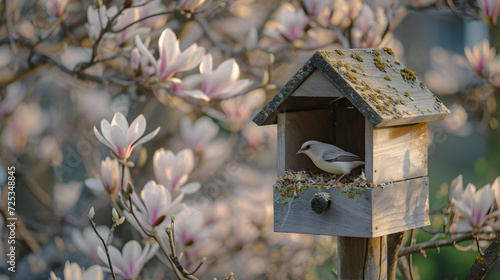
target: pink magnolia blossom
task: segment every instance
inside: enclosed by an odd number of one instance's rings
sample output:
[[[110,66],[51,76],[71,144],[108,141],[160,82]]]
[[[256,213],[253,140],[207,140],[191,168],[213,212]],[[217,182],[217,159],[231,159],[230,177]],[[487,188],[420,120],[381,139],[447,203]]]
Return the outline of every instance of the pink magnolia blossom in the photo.
[[[149,56],[141,54],[141,53],[137,47],[135,47],[132,51],[130,65],[132,69],[136,74],[138,76],[142,75],[144,77],[148,77],[154,74],[155,72],[155,67],[151,62],[149,59]],[[148,48],[150,43],[150,38],[147,38],[145,42],[144,43],[145,48]],[[140,39],[137,35],[135,39],[136,40],[136,45],[141,43]],[[137,40],[138,40],[140,41],[138,43]]]
[[[161,0],[144,0],[150,2],[146,4],[135,8],[138,12],[140,20],[153,14],[157,14],[168,11],[167,10],[166,6],[162,4]],[[154,28],[158,28],[162,26],[166,23],[167,19],[167,14],[162,14],[164,15],[155,16],[141,21],[138,25],[143,26]],[[140,5],[145,1],[134,1],[134,5]]]
[[[101,161],[101,165],[100,170],[101,180],[93,178],[86,179],[85,184],[91,189],[98,192],[105,191],[111,195],[117,194],[123,190],[122,182],[122,169],[119,163],[116,159],[111,159],[110,157],[106,157],[105,160]],[[130,180],[130,173],[129,168],[125,165],[125,172],[123,178],[124,183],[123,185],[127,186]]]
[[[180,126],[180,134],[183,140],[188,146],[191,149],[196,153],[201,153],[206,145],[216,137],[219,131],[219,127],[210,117],[203,116],[197,120],[193,123],[188,117],[181,119]]]
[[[94,41],[97,39],[102,29],[103,29],[107,26],[109,19],[118,13],[118,8],[115,6],[113,6],[108,9],[104,4],[98,9],[94,8],[92,5],[87,8],[87,27],[90,39]],[[107,33],[103,38],[108,38],[114,36],[112,33]]]
[[[101,241],[95,233],[91,226],[85,228],[81,231],[74,229],[71,234],[72,241],[79,250],[89,257],[92,262],[97,262],[98,260],[97,250],[100,245],[102,245]],[[96,227],[97,231],[101,237],[105,239],[109,236],[110,230],[107,226],[102,225]]]
[[[113,246],[109,246],[108,251],[109,249],[110,258],[115,272],[120,274],[127,279],[133,279],[137,278],[145,263],[155,255],[159,247],[157,243],[152,246],[148,241],[143,248],[136,240],[129,240],[124,246],[121,252]],[[109,266],[105,251],[104,251],[101,246],[98,249],[99,258]]]
[[[187,11],[191,13],[193,12],[206,1],[204,0],[181,0],[180,3],[180,8],[181,8],[185,11]]]
[[[477,0],[477,2],[483,14],[487,19],[489,23],[494,25],[496,24],[499,11],[500,7],[500,1],[498,0]]]
[[[159,44],[159,58],[157,61],[141,40],[136,38],[136,45],[140,53],[148,58],[149,62],[155,67],[155,74],[158,81],[165,82],[169,81],[178,82],[180,81],[172,77],[178,72],[191,70],[199,64],[205,52],[204,48],[194,44],[189,47],[185,50],[181,52],[180,49],[180,44],[174,32],[171,29],[167,28],[161,33],[158,44]]]
[[[142,228],[146,229],[150,234],[153,230],[153,228],[159,226],[170,213],[173,207],[179,204],[183,198],[183,194],[180,195],[172,202],[172,196],[164,186],[151,180],[146,183],[141,193],[140,199],[135,193],[131,196],[134,204],[137,221],[130,213],[126,212],[124,214],[129,222],[146,238]],[[138,223],[143,227],[141,228]]]
[[[64,271],[63,270],[64,280],[103,280],[104,278],[102,269],[99,265],[95,265],[91,266],[88,270],[83,269],[76,263],[71,263],[68,261],[66,261]],[[57,277],[52,270],[50,273],[50,280],[61,280],[61,278]]]
[[[195,193],[200,187],[200,182],[193,182],[186,184],[189,174],[194,169],[194,157],[193,152],[189,149],[185,149],[176,154],[169,150],[165,150],[162,148],[155,152],[153,159],[154,171],[156,178],[158,182],[165,185],[167,189],[169,189],[172,195],[176,195],[180,190],[183,193]]]
[[[366,4],[362,6],[359,16],[354,22],[353,35],[353,43],[355,47],[366,48],[370,48],[377,47],[381,41],[384,33],[387,26],[387,19],[385,15],[383,10],[380,8],[374,11],[369,5]]]
[[[265,100],[265,93],[263,89],[257,89],[243,95],[221,101],[221,106],[224,112],[224,114],[214,109],[206,111],[211,115],[227,124],[231,130],[236,131],[240,130],[243,125],[250,117],[255,109],[259,108]]]
[[[202,212],[193,208],[187,207],[183,207],[183,208],[177,216],[176,214],[175,227],[175,234],[176,238],[182,242],[186,246],[191,245],[203,232],[204,220],[204,216]]]
[[[106,120],[101,120],[101,134],[94,125],[94,132],[99,141],[110,148],[115,154],[115,155],[121,159],[128,159],[135,147],[136,147],[154,138],[160,129],[159,127],[152,132],[143,137],[146,127],[146,120],[142,114],[137,117],[129,126],[127,121],[121,112],[116,112],[113,118],[111,124]]]
[[[476,72],[479,76],[483,76],[487,77],[486,68],[490,62],[494,59],[495,55],[495,48],[490,48],[489,41],[486,39],[481,42],[475,45],[471,51],[470,47],[466,46],[464,50],[466,56],[474,72]]]
[[[491,207],[493,202],[495,198],[495,193],[490,184],[488,184],[476,191],[476,188],[473,184],[469,183],[465,190],[459,198],[452,197],[451,202],[456,207],[460,214],[464,216],[474,228],[480,228],[488,218],[488,212]]]
[[[201,78],[201,90],[186,90],[185,93],[191,96],[207,101],[230,97],[244,91],[251,83],[251,81],[247,79],[239,79],[240,74],[240,70],[238,65],[234,58],[228,59],[223,62],[213,71],[213,60],[211,54],[207,54],[204,58],[199,67]]]
[[[332,6],[332,1],[330,0],[303,0],[302,2],[307,13],[312,20],[316,19],[325,9],[330,10],[331,4]]]
[[[307,16],[302,9],[296,9],[292,4],[285,2],[282,6],[279,12],[278,17],[278,29],[283,37],[292,42],[296,40],[301,38],[304,34],[305,28],[309,23],[310,20]]]
[[[46,5],[45,6],[50,13],[57,17],[59,17],[64,14],[66,7],[69,1],[67,0],[45,0],[42,2]]]
[[[130,41],[137,36],[142,36],[147,34],[151,30],[149,27],[136,24],[130,25],[135,22],[141,18],[141,16],[139,8],[135,8],[133,9],[128,9],[124,10],[120,16],[116,19],[116,23],[113,26],[113,30],[117,31],[122,30],[119,32],[115,33],[113,37],[120,46],[125,43]]]

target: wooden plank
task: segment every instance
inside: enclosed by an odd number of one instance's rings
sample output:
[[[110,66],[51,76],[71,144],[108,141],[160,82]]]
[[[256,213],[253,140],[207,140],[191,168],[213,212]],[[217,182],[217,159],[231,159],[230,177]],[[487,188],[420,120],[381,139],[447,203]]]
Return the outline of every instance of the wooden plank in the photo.
[[[277,133],[277,170],[278,176],[282,176],[286,170],[285,164],[286,160],[286,117],[287,113],[281,113],[283,114],[278,114],[277,119],[278,126]]]
[[[374,178],[373,151],[374,151],[373,140],[373,132],[374,128],[372,123],[367,119],[365,121],[365,175],[367,179],[368,182],[373,182]]]
[[[341,237],[338,237],[338,273],[339,279],[353,279],[376,280],[383,280],[387,279],[387,240],[385,235],[381,237],[371,238]]]
[[[318,70],[314,70],[310,76],[301,83],[299,87],[295,90],[291,96],[298,97],[342,97],[343,95],[325,76],[325,75]]]
[[[360,189],[350,192],[343,188],[333,187],[329,189],[321,190],[310,187],[286,201],[282,200],[280,194],[274,189],[275,194],[274,209],[274,231],[279,232],[286,232],[355,237],[372,238],[406,230],[421,227],[429,224],[428,181],[427,177],[412,179],[388,184],[383,187],[370,188],[364,190]],[[310,201],[313,195],[321,191],[331,194],[332,200],[329,208],[319,214],[311,210]]]
[[[367,151],[371,146],[372,152],[372,165],[371,169],[372,175],[367,177],[371,177],[371,182],[378,184],[395,181],[399,181],[428,175],[427,174],[427,123],[384,128],[375,128],[371,131],[373,143],[369,143],[369,139],[364,140],[368,143]]]
[[[374,236],[386,235],[419,227],[430,225],[429,212],[429,186],[428,177],[422,177],[415,180],[409,180],[396,184],[381,188],[374,188],[372,192],[372,219],[373,221],[372,228]]]
[[[334,144],[345,150],[355,154],[363,158],[365,157],[365,123],[366,119],[345,97],[337,102],[334,103],[335,119],[335,140]]]

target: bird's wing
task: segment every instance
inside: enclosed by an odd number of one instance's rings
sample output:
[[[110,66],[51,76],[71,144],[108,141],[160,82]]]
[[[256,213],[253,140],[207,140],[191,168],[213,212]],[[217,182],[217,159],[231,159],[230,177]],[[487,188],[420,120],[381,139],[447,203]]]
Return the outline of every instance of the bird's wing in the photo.
[[[323,155],[323,160],[327,161],[328,162],[340,161],[345,162],[359,161],[363,161],[364,160],[360,157],[354,154],[344,151],[339,148],[338,149],[338,150],[334,149],[326,151]]]

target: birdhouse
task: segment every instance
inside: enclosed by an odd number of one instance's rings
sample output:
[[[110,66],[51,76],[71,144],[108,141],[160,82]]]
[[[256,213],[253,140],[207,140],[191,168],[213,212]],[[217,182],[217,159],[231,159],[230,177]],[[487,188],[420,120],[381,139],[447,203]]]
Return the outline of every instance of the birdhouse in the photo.
[[[427,170],[427,122],[445,119],[450,112],[413,72],[404,66],[395,56],[391,48],[375,49],[351,49],[316,52],[262,109],[253,120],[258,125],[278,124],[278,184],[274,186],[274,229],[278,232],[285,232],[371,238],[429,225],[429,196]],[[306,155],[295,155],[300,146],[310,139],[332,144],[365,159],[364,175],[366,184],[359,185],[314,183],[308,174],[318,169]],[[312,211],[311,201],[318,197],[328,202],[322,211]]]

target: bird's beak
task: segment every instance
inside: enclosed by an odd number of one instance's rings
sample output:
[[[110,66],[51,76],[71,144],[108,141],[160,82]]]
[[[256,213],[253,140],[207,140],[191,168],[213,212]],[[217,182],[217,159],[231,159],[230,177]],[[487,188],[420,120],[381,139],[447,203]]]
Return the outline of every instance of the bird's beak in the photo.
[[[298,154],[304,153],[306,152],[302,149],[300,149],[296,152],[296,156]]]

